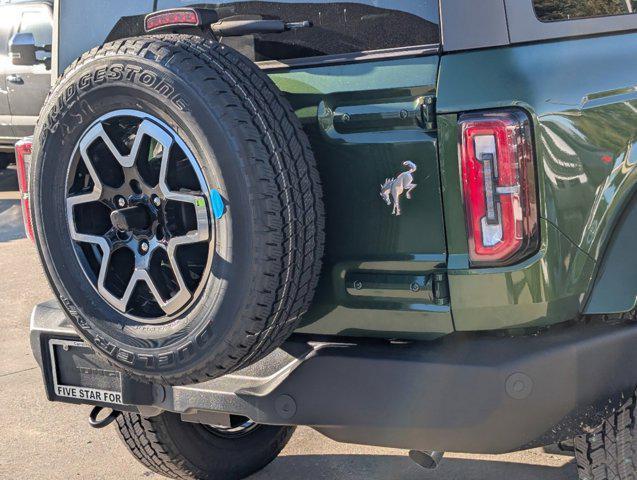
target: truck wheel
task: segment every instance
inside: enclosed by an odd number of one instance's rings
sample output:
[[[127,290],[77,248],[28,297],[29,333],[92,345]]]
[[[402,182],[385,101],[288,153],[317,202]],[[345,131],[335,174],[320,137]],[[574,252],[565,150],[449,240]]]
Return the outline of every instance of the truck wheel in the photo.
[[[574,441],[575,453],[580,480],[616,480],[637,478],[637,427],[634,422],[635,408],[635,396],[627,402],[619,410],[592,433],[576,437]]]
[[[124,413],[117,419],[117,427],[121,438],[128,449],[144,466],[154,472],[171,478],[186,479],[202,479],[229,480],[242,479],[262,469],[275,459],[291,438],[295,427],[284,427],[257,425],[248,422],[231,429],[227,429],[180,421],[180,415],[172,413],[164,413],[155,417],[147,418],[131,413]]]
[[[93,49],[69,67],[46,102],[36,129],[31,177],[35,232],[40,254],[51,285],[81,336],[109,361],[140,380],[177,384],[197,382],[224,375],[262,358],[276,348],[291,334],[312,300],[320,270],[324,239],[324,220],[320,181],[309,143],[292,108],[269,78],[251,61],[224,45],[183,34],[121,40]]]

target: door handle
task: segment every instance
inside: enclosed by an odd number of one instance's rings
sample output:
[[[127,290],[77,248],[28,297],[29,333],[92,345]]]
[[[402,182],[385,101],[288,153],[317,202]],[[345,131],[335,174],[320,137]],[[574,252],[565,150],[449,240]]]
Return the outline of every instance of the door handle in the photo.
[[[18,75],[13,74],[7,76],[7,81],[16,84],[24,84],[24,81],[22,77]]]

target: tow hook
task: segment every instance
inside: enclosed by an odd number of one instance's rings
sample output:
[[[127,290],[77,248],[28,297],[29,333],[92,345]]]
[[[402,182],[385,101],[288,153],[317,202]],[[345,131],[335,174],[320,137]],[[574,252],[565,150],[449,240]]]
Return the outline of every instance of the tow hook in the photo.
[[[409,457],[417,464],[426,469],[433,470],[437,469],[444,455],[444,452],[434,451],[421,451],[411,450],[409,453]]]
[[[109,425],[119,417],[123,413],[120,411],[112,409],[108,415],[102,419],[97,418],[101,411],[105,409],[105,407],[99,406],[95,406],[91,411],[89,415],[89,422],[90,426],[94,428],[99,429],[103,428]]]

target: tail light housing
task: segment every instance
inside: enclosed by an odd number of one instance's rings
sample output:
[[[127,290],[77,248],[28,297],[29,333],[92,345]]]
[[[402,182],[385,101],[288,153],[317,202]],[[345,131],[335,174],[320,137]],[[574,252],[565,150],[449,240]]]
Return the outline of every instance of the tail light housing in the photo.
[[[28,137],[16,143],[15,147],[17,171],[21,202],[23,219],[26,235],[33,241],[34,237],[31,219],[28,182],[28,178],[31,160],[32,150],[32,138]]]
[[[526,113],[516,109],[464,114],[459,119],[461,168],[464,203],[468,231],[469,255],[471,266],[498,266],[509,265],[520,261],[537,251],[539,243],[539,233],[537,211],[537,194],[535,176],[535,162],[530,121]]]

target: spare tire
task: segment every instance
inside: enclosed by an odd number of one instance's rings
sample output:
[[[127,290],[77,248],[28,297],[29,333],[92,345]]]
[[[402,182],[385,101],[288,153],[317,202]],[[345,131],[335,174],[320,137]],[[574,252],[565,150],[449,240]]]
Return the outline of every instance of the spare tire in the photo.
[[[36,129],[31,174],[32,212],[38,249],[52,287],[81,336],[111,362],[140,380],[180,384],[196,382],[224,375],[266,356],[289,336],[310,304],[319,277],[324,238],[324,220],[320,181],[309,143],[292,109],[275,85],[256,65],[232,49],[209,40],[183,35],[131,38],[106,44],[83,55],[67,69],[45,103]]]

